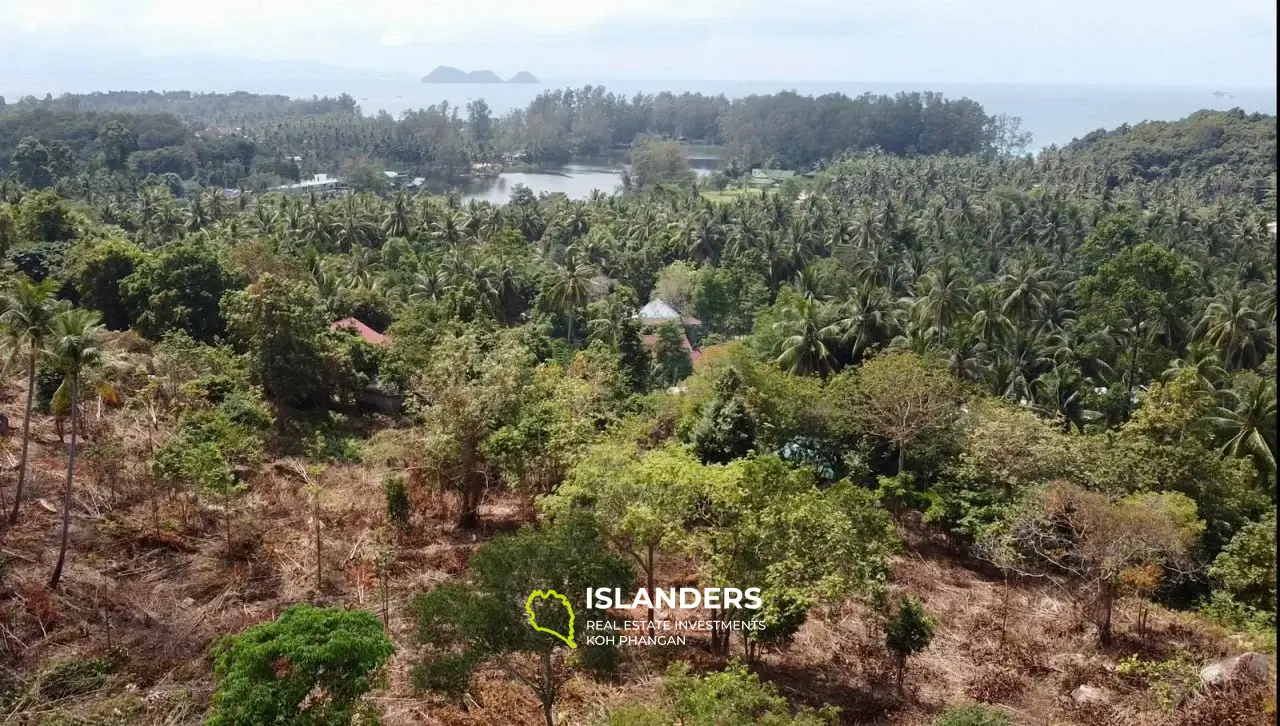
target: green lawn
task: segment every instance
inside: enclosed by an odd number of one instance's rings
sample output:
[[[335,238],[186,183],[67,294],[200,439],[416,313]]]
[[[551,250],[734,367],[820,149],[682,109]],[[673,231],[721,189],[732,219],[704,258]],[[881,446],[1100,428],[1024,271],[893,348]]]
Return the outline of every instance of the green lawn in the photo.
[[[760,189],[754,188],[729,188],[722,191],[703,191],[702,196],[707,200],[720,203],[725,203],[730,202],[737,198],[745,195],[754,196],[762,196],[764,192]]]

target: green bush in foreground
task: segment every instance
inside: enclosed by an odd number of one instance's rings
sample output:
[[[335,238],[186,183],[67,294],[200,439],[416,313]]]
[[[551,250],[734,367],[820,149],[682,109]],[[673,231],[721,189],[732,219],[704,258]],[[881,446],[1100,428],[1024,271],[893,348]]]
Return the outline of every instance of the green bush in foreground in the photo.
[[[965,706],[953,707],[939,717],[934,726],[1007,726],[1011,722],[1003,713],[993,708],[976,704],[970,704]]]
[[[252,627],[237,635],[227,636],[214,648],[214,675],[217,686],[207,726],[261,726],[265,724],[290,724],[298,726],[348,726],[357,710],[358,701],[371,687],[375,673],[395,651],[378,620],[368,612],[316,607],[304,604],[289,608],[275,620]]]
[[[612,709],[598,722],[598,726],[647,726],[676,723],[686,726],[822,726],[836,723],[840,709],[830,706],[817,710],[801,707],[793,712],[786,699],[778,694],[774,685],[763,683],[741,663],[732,663],[723,671],[700,676],[690,673],[686,664],[678,663],[669,669],[662,685],[663,703],[659,706],[628,704]]]

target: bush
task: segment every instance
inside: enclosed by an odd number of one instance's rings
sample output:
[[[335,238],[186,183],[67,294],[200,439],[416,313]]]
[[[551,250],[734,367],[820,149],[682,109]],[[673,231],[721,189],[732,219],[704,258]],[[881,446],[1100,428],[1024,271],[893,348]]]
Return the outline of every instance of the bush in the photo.
[[[402,477],[394,476],[386,481],[384,485],[388,518],[396,528],[402,532],[408,530],[410,525],[411,509],[406,486]]]
[[[1003,713],[993,708],[975,704],[971,704],[963,706],[953,707],[940,716],[934,726],[1007,726],[1011,723]]]
[[[40,699],[44,701],[55,701],[92,692],[101,687],[106,681],[112,670],[112,661],[102,658],[72,659],[59,662],[48,669],[39,678],[37,689]]]
[[[305,604],[289,608],[277,620],[256,625],[237,635],[225,637],[213,650],[216,690],[207,726],[256,726],[262,724],[307,724],[311,726],[348,726],[356,712],[359,699],[372,687],[374,675],[395,651],[378,620],[368,612],[316,607]]]

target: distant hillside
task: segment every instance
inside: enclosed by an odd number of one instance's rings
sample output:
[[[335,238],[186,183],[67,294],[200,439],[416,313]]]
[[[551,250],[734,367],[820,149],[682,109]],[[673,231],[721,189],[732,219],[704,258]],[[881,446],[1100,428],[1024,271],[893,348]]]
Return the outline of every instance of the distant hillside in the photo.
[[[497,74],[490,70],[465,71],[449,66],[440,66],[421,79],[423,83],[474,83],[495,84],[504,82]],[[509,83],[538,83],[538,79],[526,71],[521,71],[510,79]]]
[[[1202,110],[1176,122],[1150,121],[1130,126],[1126,124],[1110,131],[1098,130],[1072,141],[1066,148],[1069,153],[1107,159],[1114,173],[1122,172],[1151,181],[1206,173],[1216,167],[1227,167],[1239,171],[1246,170],[1256,179],[1264,179],[1275,170],[1277,159],[1277,137],[1276,116],[1233,110],[1227,111]]]

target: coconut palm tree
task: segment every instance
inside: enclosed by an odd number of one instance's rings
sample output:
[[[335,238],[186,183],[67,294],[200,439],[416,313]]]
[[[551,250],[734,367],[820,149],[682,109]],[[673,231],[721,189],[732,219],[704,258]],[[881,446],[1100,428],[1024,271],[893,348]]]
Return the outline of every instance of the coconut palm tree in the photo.
[[[1252,458],[1261,475],[1266,476],[1276,471],[1276,390],[1274,382],[1265,378],[1251,375],[1242,389],[1224,391],[1227,405],[1219,407],[1206,420],[1226,441],[1222,448],[1223,455]]]
[[[835,369],[836,361],[828,344],[836,339],[838,333],[835,327],[823,324],[821,308],[817,302],[809,298],[797,296],[784,308],[783,319],[774,324],[776,328],[791,334],[782,341],[780,354],[777,359],[778,364],[785,370],[794,374],[817,374],[824,377]]]
[[[28,384],[19,472],[15,492],[15,499],[8,517],[8,522],[11,526],[18,520],[24,485],[26,481],[32,412],[36,386],[36,370],[40,351],[59,311],[63,306],[55,297],[57,283],[50,278],[38,283],[22,276],[12,283],[0,303],[0,327],[4,332],[11,362],[26,354]]]
[[[98,313],[80,309],[72,309],[59,312],[52,325],[46,353],[52,363],[65,377],[61,387],[69,397],[71,436],[63,495],[59,554],[48,585],[51,589],[56,588],[60,580],[65,562],[69,533],[70,511],[72,504],[72,489],[77,451],[78,419],[80,386],[83,373],[101,359],[101,352],[99,340],[103,330]]]
[[[1221,351],[1228,370],[1237,370],[1255,365],[1267,353],[1270,346],[1268,331],[1248,294],[1238,288],[1228,290],[1209,303],[1194,332]]]
[[[557,269],[556,276],[550,291],[552,304],[568,317],[568,342],[572,346],[573,338],[573,322],[576,311],[585,306],[589,296],[589,285],[594,272],[590,266],[578,262],[576,250],[571,247],[566,252],[564,264]]]

